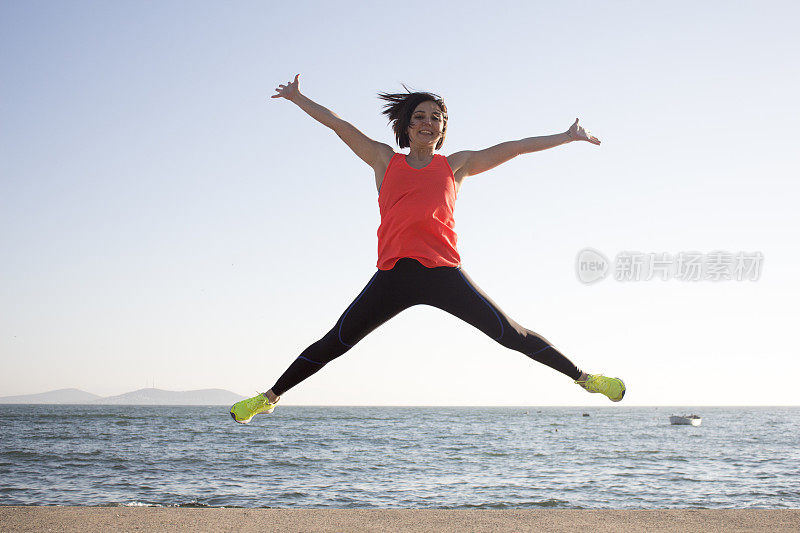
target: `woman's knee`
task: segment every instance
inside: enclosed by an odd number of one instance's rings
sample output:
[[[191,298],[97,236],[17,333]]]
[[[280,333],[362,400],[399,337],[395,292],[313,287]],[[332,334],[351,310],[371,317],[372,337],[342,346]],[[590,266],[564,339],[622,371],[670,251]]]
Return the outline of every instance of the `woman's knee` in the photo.
[[[303,352],[302,356],[314,362],[324,365],[347,352],[353,346],[342,343],[339,339],[338,328],[334,328],[320,339],[311,345]]]
[[[549,344],[545,339],[536,333],[516,323],[510,323],[505,329],[504,335],[498,342],[504,346],[519,351],[528,351],[541,349],[547,347]]]

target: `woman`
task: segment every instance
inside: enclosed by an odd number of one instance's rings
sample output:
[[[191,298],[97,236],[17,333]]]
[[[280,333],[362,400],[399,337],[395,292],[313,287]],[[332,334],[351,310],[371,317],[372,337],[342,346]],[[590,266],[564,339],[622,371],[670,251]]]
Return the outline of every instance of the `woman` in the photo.
[[[484,172],[518,155],[547,149],[573,141],[587,141],[597,145],[601,142],[580,126],[577,118],[567,132],[503,143],[480,151],[461,151],[446,157],[435,153],[443,144],[447,128],[447,109],[442,99],[435,94],[420,92],[378,95],[386,102],[384,112],[390,119],[399,147],[411,149],[407,155],[395,153],[391,146],[370,139],[352,125],[299,92],[299,73],[291,83],[279,85],[273,98],[284,98],[294,103],[313,118],[331,129],[365,162],[374,170],[381,220],[378,232],[378,271],[326,335],[304,350],[267,392],[237,403],[231,409],[231,415],[237,422],[248,423],[255,414],[272,412],[281,395],[351,348],[373,330],[403,310],[418,304],[435,306],[471,324],[504,346],[520,352],[568,376],[589,392],[600,392],[616,402],[624,398],[625,386],[621,379],[584,373],[542,337],[513,321],[478,287],[461,267],[454,228],[453,211],[457,195],[466,177]]]

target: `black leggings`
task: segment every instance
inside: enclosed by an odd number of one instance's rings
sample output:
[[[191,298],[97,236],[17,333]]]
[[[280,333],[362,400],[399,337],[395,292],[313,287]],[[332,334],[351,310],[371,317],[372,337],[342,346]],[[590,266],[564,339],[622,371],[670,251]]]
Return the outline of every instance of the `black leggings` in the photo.
[[[308,346],[276,382],[271,390],[277,395],[281,395],[318,371],[326,364],[345,353],[372,331],[402,311],[415,305],[424,304],[439,308],[469,323],[505,347],[518,351],[576,380],[581,376],[581,371],[568,359],[537,334],[521,326],[509,317],[484,293],[460,267],[444,267],[428,268],[412,258],[402,258],[389,270],[378,270],[367,285],[345,311],[330,331],[318,341]]]

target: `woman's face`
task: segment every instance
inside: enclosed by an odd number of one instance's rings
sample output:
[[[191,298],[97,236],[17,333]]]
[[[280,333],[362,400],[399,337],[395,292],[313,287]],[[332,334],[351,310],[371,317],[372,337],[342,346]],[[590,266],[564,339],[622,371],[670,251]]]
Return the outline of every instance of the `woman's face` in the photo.
[[[444,127],[444,117],[441,109],[434,101],[424,101],[417,106],[412,114],[407,133],[408,133],[410,144],[414,144],[431,145],[435,147],[442,135]]]

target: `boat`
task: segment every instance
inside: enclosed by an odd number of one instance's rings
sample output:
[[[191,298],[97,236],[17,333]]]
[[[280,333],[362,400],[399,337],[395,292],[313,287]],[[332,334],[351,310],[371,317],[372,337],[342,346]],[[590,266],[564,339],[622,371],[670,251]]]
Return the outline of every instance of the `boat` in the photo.
[[[702,418],[697,415],[693,414],[691,415],[687,415],[679,416],[673,415],[669,417],[671,425],[684,425],[701,426]]]

